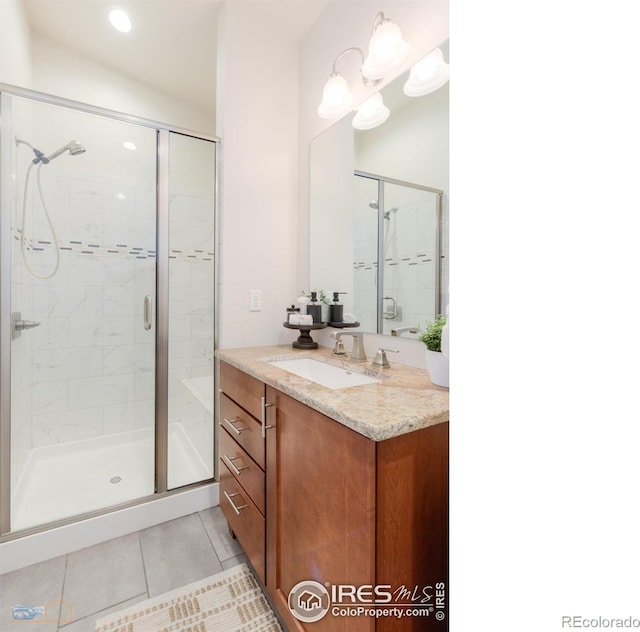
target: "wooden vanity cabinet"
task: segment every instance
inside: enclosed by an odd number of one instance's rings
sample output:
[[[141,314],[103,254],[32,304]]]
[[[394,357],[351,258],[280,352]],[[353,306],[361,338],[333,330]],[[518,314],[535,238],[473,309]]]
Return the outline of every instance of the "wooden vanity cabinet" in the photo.
[[[448,521],[448,424],[444,423],[380,442],[373,441],[268,386],[265,399],[274,406],[267,409],[267,488],[267,589],[289,630],[321,632],[397,632],[447,629],[446,617],[441,622],[434,617],[373,618],[337,617],[329,614],[314,624],[303,624],[291,615],[287,603],[288,592],[300,581],[312,579],[320,583],[362,585],[384,584],[412,589],[447,581]]]
[[[221,361],[220,502],[224,515],[266,588],[289,632],[412,632],[447,629],[448,610],[443,622],[433,616],[392,618],[326,616],[313,624],[303,624],[291,615],[287,601],[290,590],[301,581],[314,580],[323,584],[377,585],[405,586],[409,591],[447,581],[448,523],[448,423],[442,423],[377,443]],[[262,410],[266,412],[266,440],[262,440]]]
[[[265,516],[265,443],[262,433],[262,400],[265,394],[265,384],[230,365],[221,362],[220,369],[220,434],[219,441],[220,505],[231,531],[237,538],[262,582],[266,583],[265,536],[266,531]]]

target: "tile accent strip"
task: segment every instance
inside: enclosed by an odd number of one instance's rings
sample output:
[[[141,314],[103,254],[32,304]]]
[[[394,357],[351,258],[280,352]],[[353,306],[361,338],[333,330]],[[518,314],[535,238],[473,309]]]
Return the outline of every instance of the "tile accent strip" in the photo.
[[[432,262],[434,257],[426,253],[419,253],[413,256],[397,258],[385,258],[384,262],[386,266],[405,265],[409,265],[411,266],[421,264],[427,264]],[[357,271],[361,269],[369,270],[373,267],[377,267],[378,263],[377,261],[369,262],[358,261],[353,263],[353,269]],[[441,258],[445,258],[444,253]]]
[[[116,255],[121,258],[156,259],[156,250],[137,246],[131,246],[124,244],[105,244],[86,243],[75,240],[59,243],[59,250],[79,254],[86,254],[104,256],[111,256]],[[204,251],[200,249],[186,250],[170,249],[170,258],[185,261],[213,261],[214,251]],[[55,249],[51,241],[29,238],[25,240],[27,250],[39,252],[51,252]],[[13,229],[14,240],[20,241],[20,229]]]

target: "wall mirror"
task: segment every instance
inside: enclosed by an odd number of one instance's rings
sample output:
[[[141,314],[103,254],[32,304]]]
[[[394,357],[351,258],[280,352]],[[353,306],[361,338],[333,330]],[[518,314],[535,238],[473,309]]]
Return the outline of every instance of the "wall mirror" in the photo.
[[[445,310],[448,300],[448,218],[449,108],[448,83],[431,93],[418,97],[405,96],[403,87],[409,75],[408,71],[382,89],[383,102],[390,110],[389,118],[380,126],[367,130],[355,130],[352,125],[353,114],[346,116],[312,140],[310,148],[310,290],[323,290],[328,297],[335,291],[346,292],[341,297],[345,313],[353,315],[363,331],[389,335],[394,329],[423,326]],[[439,46],[448,63],[448,41]]]

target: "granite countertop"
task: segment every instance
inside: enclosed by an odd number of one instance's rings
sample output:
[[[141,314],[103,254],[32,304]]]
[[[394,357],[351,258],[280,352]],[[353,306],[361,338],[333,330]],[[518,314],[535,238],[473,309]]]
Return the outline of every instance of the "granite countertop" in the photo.
[[[316,350],[297,350],[288,345],[216,350],[216,357],[224,361],[376,442],[448,421],[449,417],[449,389],[432,385],[426,370],[391,362],[391,368],[378,369],[371,366],[371,359],[366,363],[359,363],[333,356],[331,349],[321,347]],[[267,363],[273,361],[302,358],[311,358],[379,378],[381,382],[333,390],[300,377]]]

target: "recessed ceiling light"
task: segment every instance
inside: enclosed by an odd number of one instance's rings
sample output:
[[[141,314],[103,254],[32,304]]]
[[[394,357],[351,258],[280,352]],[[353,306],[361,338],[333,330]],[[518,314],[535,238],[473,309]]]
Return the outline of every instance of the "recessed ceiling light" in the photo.
[[[123,143],[123,147],[127,149],[132,151],[137,149],[136,145],[132,142],[130,141],[126,141],[124,142]]]
[[[109,18],[112,25],[118,30],[125,33],[130,31],[132,27],[131,21],[125,12],[121,10],[117,9],[113,10],[109,13]]]
[[[120,193],[119,192],[116,196],[117,199],[122,200],[126,199],[126,196],[124,194]]]

